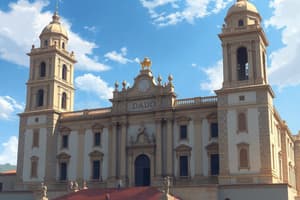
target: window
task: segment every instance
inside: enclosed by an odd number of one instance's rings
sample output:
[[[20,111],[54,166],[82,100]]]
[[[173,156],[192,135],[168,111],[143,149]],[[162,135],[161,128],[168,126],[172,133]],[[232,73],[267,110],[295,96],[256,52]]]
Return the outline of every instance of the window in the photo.
[[[180,165],[180,177],[187,177],[188,175],[188,156],[182,156],[178,157],[181,159],[179,159]]]
[[[39,145],[39,130],[37,129],[33,131],[32,148],[33,147],[38,147]]]
[[[244,26],[244,22],[241,18],[238,22],[238,26],[240,27]]]
[[[68,139],[69,135],[63,135],[62,138],[62,148],[68,148]]]
[[[218,136],[218,123],[211,123],[210,126],[211,131],[210,129],[211,132],[211,138],[217,138]]]
[[[240,148],[240,169],[247,168],[248,168],[248,153],[247,149],[242,148],[241,150]]]
[[[94,135],[94,146],[100,146],[101,144],[101,133],[100,132],[96,132]]]
[[[62,48],[65,49],[65,44],[66,43],[62,42]]]
[[[45,77],[46,75],[46,66],[45,62],[42,62],[40,65],[40,77]]]
[[[66,109],[66,106],[67,102],[66,104],[67,99],[67,95],[64,91],[62,94],[61,103],[61,107],[62,109]]]
[[[92,179],[95,180],[99,180],[100,178],[100,160],[94,160],[92,164],[93,165],[92,174],[93,172],[92,176]]]
[[[187,125],[181,125],[180,128],[180,139],[182,140],[187,139]]]
[[[30,177],[33,178],[37,178],[38,163],[38,157],[33,156],[31,159],[31,166]]]
[[[210,157],[210,161],[211,175],[216,176],[214,175],[219,175],[219,154],[211,154]]]
[[[239,169],[248,169],[250,168],[249,163],[249,144],[243,143],[241,143],[237,145],[238,149],[239,159]]]
[[[38,89],[37,96],[37,106],[40,107],[44,105],[44,92],[41,88],[39,91]]]
[[[62,68],[62,78],[63,80],[67,80],[67,66],[64,64]]]
[[[62,181],[66,181],[67,179],[67,163],[65,162],[61,162],[60,165],[60,179],[58,180]]]
[[[248,73],[249,69],[248,60],[247,48],[243,47],[240,47],[237,51],[237,64],[238,64],[237,68],[238,74],[238,80],[248,80]]]
[[[44,43],[44,47],[48,47],[48,40],[45,40]]]
[[[3,183],[0,182],[0,192],[4,191],[3,190]]]
[[[247,121],[246,114],[243,112],[242,112],[238,114],[238,132],[246,132],[247,130]]]

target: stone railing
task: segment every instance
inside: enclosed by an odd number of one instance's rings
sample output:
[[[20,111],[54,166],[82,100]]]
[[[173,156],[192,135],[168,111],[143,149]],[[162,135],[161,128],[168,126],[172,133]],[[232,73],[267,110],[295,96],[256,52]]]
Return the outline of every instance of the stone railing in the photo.
[[[256,30],[261,28],[262,27],[258,24],[251,24],[253,25],[249,25],[241,27],[235,27],[229,28],[231,27],[226,27],[226,26],[222,28],[222,32],[224,33],[228,33],[241,31]]]
[[[179,99],[175,101],[175,105],[176,107],[181,106],[198,105],[215,104],[217,104],[217,96],[210,96],[206,97],[199,97],[184,99]]]
[[[85,110],[70,112],[62,113],[61,115],[61,119],[75,118],[80,117],[85,117],[99,115],[109,113],[111,112],[111,108],[104,108],[100,109],[95,109]]]

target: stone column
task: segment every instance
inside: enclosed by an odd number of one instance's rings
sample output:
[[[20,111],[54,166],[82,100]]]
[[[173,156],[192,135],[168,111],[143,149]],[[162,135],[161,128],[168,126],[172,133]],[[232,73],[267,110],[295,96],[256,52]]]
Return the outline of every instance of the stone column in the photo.
[[[77,178],[83,180],[84,176],[84,162],[81,161],[84,161],[84,156],[88,156],[89,155],[84,155],[85,139],[85,129],[82,128],[78,130],[78,141],[79,145],[78,146],[78,150],[77,169]]]
[[[160,177],[162,174],[162,141],[161,134],[162,136],[161,127],[162,129],[161,119],[157,119],[156,122],[156,171],[155,175],[158,177]]]
[[[203,160],[202,155],[202,119],[198,118],[199,119],[194,119],[194,140],[194,148],[196,153],[195,154],[195,175],[197,176],[201,176],[203,175],[202,170],[202,164]]]
[[[109,178],[111,179],[115,179],[116,173],[116,138],[117,124],[115,123],[114,122],[110,130],[109,139],[110,148],[109,149],[109,162],[110,160],[109,167]]]
[[[126,153],[127,135],[127,123],[122,123],[121,129],[120,142],[119,154],[120,156],[120,178],[123,179],[123,184],[125,184],[126,172]]]
[[[166,141],[165,146],[166,144],[166,173],[168,176],[172,176],[173,174],[173,130],[172,125],[173,127],[173,121],[170,119],[168,119],[167,122],[167,126]]]

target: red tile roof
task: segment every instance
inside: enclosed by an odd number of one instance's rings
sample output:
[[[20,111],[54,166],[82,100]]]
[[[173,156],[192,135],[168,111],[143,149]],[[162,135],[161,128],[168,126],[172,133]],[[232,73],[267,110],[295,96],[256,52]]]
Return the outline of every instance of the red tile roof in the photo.
[[[6,171],[0,172],[0,175],[16,175],[16,170],[10,170]]]
[[[160,200],[163,194],[163,193],[156,188],[150,187],[131,187],[133,188],[115,189],[92,189],[82,190],[78,192],[69,194],[58,198],[54,200],[107,200],[105,196],[109,196],[111,200],[125,200],[123,199],[130,200]],[[180,199],[174,198],[175,199],[179,200]]]

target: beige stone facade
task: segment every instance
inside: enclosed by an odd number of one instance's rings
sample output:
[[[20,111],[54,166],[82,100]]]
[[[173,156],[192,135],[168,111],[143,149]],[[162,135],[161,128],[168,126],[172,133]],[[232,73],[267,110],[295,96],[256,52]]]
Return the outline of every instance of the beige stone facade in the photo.
[[[59,16],[55,13],[52,21],[43,31],[40,36],[40,47],[31,47],[30,58],[30,75],[27,84],[27,100],[25,112],[20,115],[20,127],[16,190],[31,190],[44,182],[50,191],[66,190],[70,181],[78,182],[80,186],[85,181],[90,188],[146,186],[163,186],[163,177],[171,177],[172,191],[178,196],[183,195],[184,199],[198,199],[199,196],[211,199],[248,199],[241,196],[265,185],[267,190],[259,189],[260,194],[273,192],[285,195],[286,199],[293,199],[300,190],[300,179],[299,138],[292,135],[273,105],[274,94],[268,82],[265,59],[268,42],[261,24],[261,18],[255,6],[246,0],[238,0],[228,11],[220,36],[223,49],[224,82],[222,88],[216,92],[216,96],[177,99],[172,76],[168,76],[168,81],[164,84],[160,77],[154,78],[151,69],[151,61],[147,57],[141,64],[141,69],[135,78],[132,87],[127,87],[125,81],[120,85],[116,82],[111,107],[73,111],[74,101],[74,89],[73,82],[75,58],[74,53],[67,50],[68,44],[67,33],[59,21]]]

